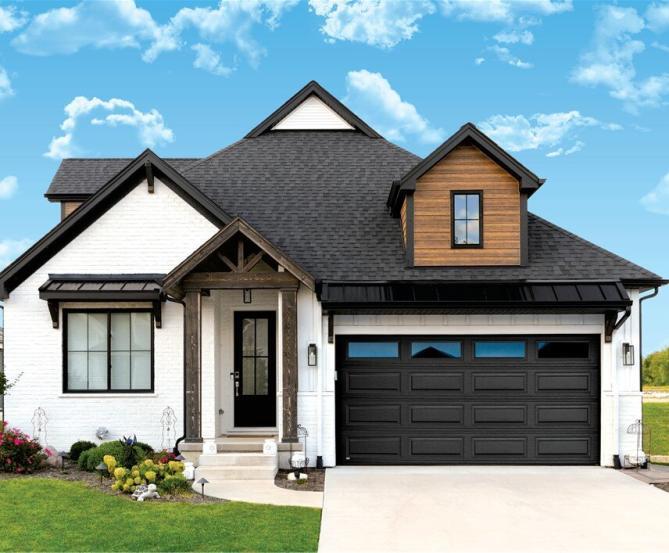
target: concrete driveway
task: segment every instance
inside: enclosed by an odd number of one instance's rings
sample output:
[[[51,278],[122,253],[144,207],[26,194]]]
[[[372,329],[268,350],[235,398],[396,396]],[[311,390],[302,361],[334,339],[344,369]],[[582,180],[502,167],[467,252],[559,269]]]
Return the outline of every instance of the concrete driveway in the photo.
[[[639,553],[669,551],[669,494],[612,469],[592,467],[343,467],[327,470],[319,552],[385,551],[508,552],[630,552]]]

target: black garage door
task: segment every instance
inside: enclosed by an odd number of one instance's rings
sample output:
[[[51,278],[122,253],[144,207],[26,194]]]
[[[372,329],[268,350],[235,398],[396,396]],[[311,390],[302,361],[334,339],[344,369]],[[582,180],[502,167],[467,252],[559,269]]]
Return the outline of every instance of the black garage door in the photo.
[[[525,337],[396,337],[337,336],[337,455],[339,464],[597,464],[599,460],[599,336]]]

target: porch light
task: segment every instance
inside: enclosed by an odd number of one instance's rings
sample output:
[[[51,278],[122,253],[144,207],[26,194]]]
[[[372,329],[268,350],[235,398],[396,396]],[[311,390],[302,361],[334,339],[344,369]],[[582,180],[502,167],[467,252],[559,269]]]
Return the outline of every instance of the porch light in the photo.
[[[102,462],[96,466],[96,471],[98,471],[100,475],[100,484],[102,487],[104,473],[108,471],[107,465],[103,462]]]
[[[209,483],[209,482],[206,478],[202,477],[196,482],[201,485],[201,490],[202,500],[204,500],[204,493],[205,485]]]
[[[244,289],[243,292],[243,303],[247,304],[251,304],[252,302],[252,290],[250,289]]]
[[[69,452],[65,451],[59,451],[58,454],[61,460],[61,471],[65,471],[65,463],[66,459],[69,460]]]
[[[308,366],[317,366],[317,345],[314,343],[312,343],[308,345]]]
[[[629,343],[622,343],[623,353],[623,365],[628,366],[634,365],[634,345]]]

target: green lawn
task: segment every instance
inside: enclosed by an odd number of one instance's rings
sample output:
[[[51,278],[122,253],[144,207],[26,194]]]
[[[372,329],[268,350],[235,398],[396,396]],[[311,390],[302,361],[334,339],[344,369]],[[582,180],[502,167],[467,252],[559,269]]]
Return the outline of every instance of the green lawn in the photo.
[[[0,551],[317,551],[321,511],[316,509],[266,506],[236,502],[200,505],[184,503],[136,503],[87,488],[84,484],[55,480],[31,478],[0,481]]]
[[[644,450],[653,455],[669,455],[669,402],[645,402],[643,405],[643,418],[646,429],[645,436]],[[652,444],[648,443],[652,439]]]
[[[643,389],[644,392],[669,392],[669,386],[660,386],[644,385],[642,389]]]

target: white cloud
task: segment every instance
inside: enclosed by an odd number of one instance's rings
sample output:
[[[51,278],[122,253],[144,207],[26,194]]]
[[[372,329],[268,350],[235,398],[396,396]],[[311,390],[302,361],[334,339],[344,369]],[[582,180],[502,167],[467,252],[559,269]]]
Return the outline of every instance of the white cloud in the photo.
[[[0,200],[5,199],[12,197],[16,190],[18,186],[18,181],[16,176],[8,176],[0,179]]]
[[[653,190],[641,198],[641,203],[648,211],[659,214],[669,215],[669,173],[666,173]]]
[[[660,3],[662,4],[653,3],[647,8],[645,15],[649,29],[656,32],[661,32],[669,27],[669,3]]]
[[[633,37],[645,29],[645,22],[635,9],[615,6],[603,6],[598,12],[592,48],[582,57],[581,63],[573,70],[571,78],[573,82],[587,86],[602,86],[608,89],[610,96],[622,101],[627,109],[633,112],[644,106],[658,106],[664,102],[664,97],[669,94],[669,73],[662,73],[642,79],[637,78],[634,58],[645,50],[645,43]]]
[[[1,270],[22,253],[30,246],[32,245],[33,241],[29,239],[22,239],[16,240],[8,239],[0,240],[0,270]]]
[[[163,116],[155,109],[145,112],[138,110],[133,103],[127,100],[116,98],[105,100],[95,97],[90,99],[79,95],[63,108],[67,116],[60,127],[64,134],[52,139],[48,151],[43,155],[55,159],[60,159],[74,155],[78,150],[73,141],[74,132],[79,119],[97,110],[111,112],[104,116],[92,118],[89,123],[96,126],[106,126],[115,127],[121,125],[133,127],[137,129],[140,141],[144,146],[153,147],[158,144],[168,143],[174,140],[173,130],[165,126]]]
[[[188,32],[198,37],[197,43],[211,49],[211,45],[203,43],[221,44],[229,43],[255,66],[265,54],[265,50],[250,34],[256,25],[274,29],[285,11],[297,4],[299,0],[223,0],[215,7],[182,7],[164,26],[157,22],[148,10],[138,7],[134,0],[84,0],[72,7],[55,8],[36,15],[28,25],[12,42],[13,46],[22,53],[45,56],[59,54],[73,54],[84,48],[112,49],[127,48],[143,49],[142,59],[147,62],[153,62],[161,53],[181,50],[188,42]],[[196,55],[194,66],[210,71],[211,56],[205,59],[201,49],[193,49]],[[223,65],[217,65],[215,70],[221,73]]]
[[[516,44],[518,43],[526,45],[531,45],[534,41],[534,37],[533,33],[527,30],[512,30],[508,31],[503,31],[498,33],[493,37],[498,43],[511,44]]]
[[[194,30],[201,40],[213,43],[231,43],[246,57],[252,66],[257,66],[261,58],[266,55],[265,49],[252,37],[251,32],[254,26],[262,25],[272,29],[276,28],[284,12],[295,6],[300,0],[221,0],[216,8],[207,7],[181,8],[166,25],[160,27],[155,39],[143,56],[144,60],[150,62],[155,60],[161,53],[180,49],[184,41],[183,36],[187,30]]]
[[[444,133],[441,129],[432,127],[426,119],[420,115],[414,105],[403,100],[382,74],[362,70],[347,72],[347,102],[355,106],[362,112],[366,114],[382,133],[392,140],[404,141],[407,135],[413,135],[423,142],[428,143],[435,143],[443,140]]]
[[[309,5],[315,14],[325,18],[321,31],[330,41],[343,40],[365,43],[369,45],[384,48],[391,48],[403,41],[411,39],[418,30],[418,23],[422,18],[435,12],[435,7],[432,0],[309,0]]]
[[[86,47],[117,49],[118,48],[139,48],[142,42],[155,39],[158,32],[158,26],[148,11],[136,6],[134,0],[108,0],[104,1],[84,0],[72,7],[59,7],[36,15],[29,24],[12,42],[13,46],[22,53],[37,55],[72,54]]]
[[[15,6],[5,6],[7,7],[0,6],[0,32],[11,32],[23,26],[28,21],[27,13],[23,11],[19,11]]]
[[[657,49],[666,53],[669,53],[669,46],[666,45],[656,41],[654,41],[651,46]]]
[[[196,68],[202,69],[218,76],[228,76],[232,73],[233,69],[222,64],[221,61],[220,55],[208,46],[205,44],[199,43],[192,46],[192,48],[196,53],[196,58],[193,64]]]
[[[445,15],[452,15],[459,19],[487,22],[510,22],[524,14],[533,14],[539,16],[548,16],[571,11],[573,7],[572,0],[446,0],[441,0],[442,10]]]
[[[4,68],[0,66],[0,100],[7,97],[12,96],[14,92],[11,85],[11,81],[8,74]]]
[[[562,143],[573,138],[579,128],[588,127],[596,127],[606,130],[619,130],[620,126],[602,123],[595,118],[583,115],[578,111],[574,110],[567,112],[559,112],[546,114],[540,113],[527,117],[523,115],[495,115],[480,123],[477,127],[505,148],[511,152],[561,147],[548,153],[549,157],[572,154],[582,149],[584,143],[577,141],[569,147],[562,147]]]
[[[477,57],[474,61],[476,65],[480,65],[484,63],[486,61],[484,57]]]
[[[524,61],[513,54],[511,52],[507,47],[503,47],[495,45],[492,46],[487,49],[496,54],[499,60],[509,65],[522,69],[529,69],[533,67],[532,63]]]
[[[551,157],[567,156],[577,152],[581,151],[585,145],[585,143],[581,141],[577,141],[570,147],[565,149],[561,147],[556,150],[550,152],[546,154],[546,157]]]

